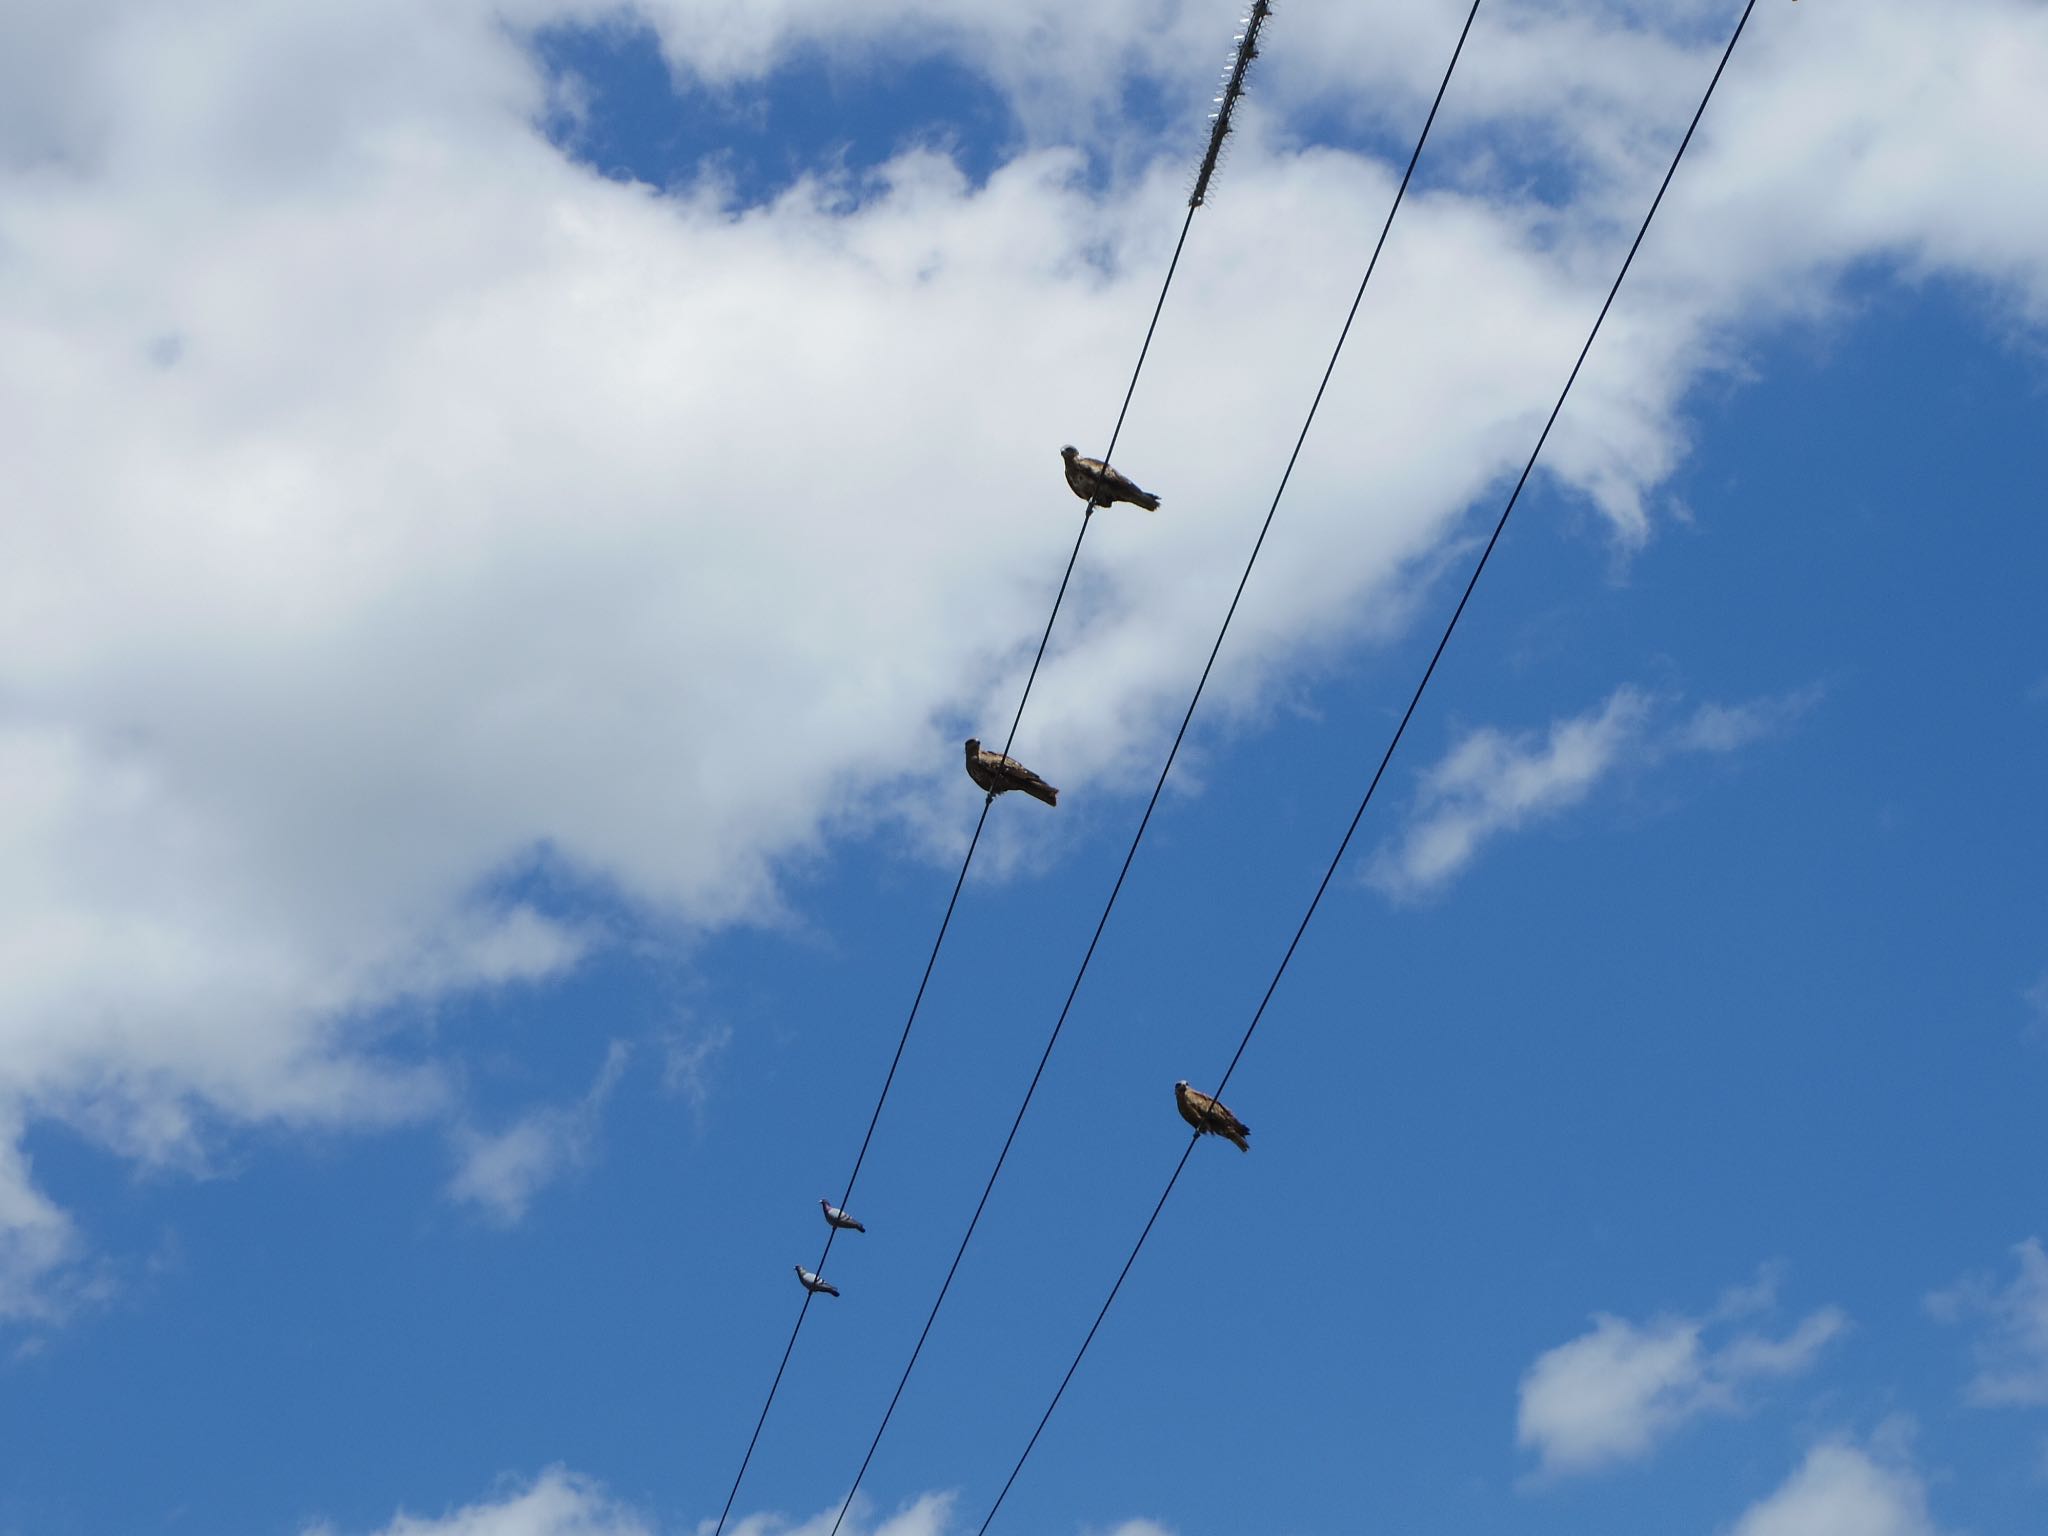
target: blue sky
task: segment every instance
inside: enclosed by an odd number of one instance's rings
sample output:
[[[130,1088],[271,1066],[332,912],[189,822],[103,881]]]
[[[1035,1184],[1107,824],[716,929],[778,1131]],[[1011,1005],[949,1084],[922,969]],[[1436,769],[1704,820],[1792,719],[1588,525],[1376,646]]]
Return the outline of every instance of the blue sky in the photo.
[[[541,0],[418,16],[220,2],[176,24],[138,7],[25,13],[1,138],[0,349],[23,488],[0,698],[7,963],[0,1043],[0,1533],[195,1531],[398,1536],[672,1536],[716,1517],[815,1258],[979,804],[956,743],[1001,736],[1074,525],[1053,451],[1106,436],[1170,244],[1232,12],[1110,5],[1070,36],[1047,10],[634,7],[627,27]],[[1970,0],[1937,25],[1900,0],[1848,12],[1768,3],[1405,744],[1229,1092],[1254,1151],[1204,1142],[996,1529],[1181,1536],[1208,1530],[1922,1535],[2035,1531],[2048,1482],[2048,1293],[2040,1105],[2048,1095],[2047,636],[2039,614],[2048,230],[2028,196],[2048,158],[2027,61],[2048,62],[2039,6]],[[1170,1086],[1221,1075],[1573,355],[1735,9],[1491,1],[1203,709],[1010,1163],[849,1523],[862,1535],[937,1536],[978,1526],[1184,1144]],[[1194,232],[1117,460],[1166,502],[1098,522],[1015,751],[1063,788],[1060,807],[999,802],[852,1205],[870,1231],[840,1240],[734,1512],[747,1536],[824,1536],[927,1309],[1071,978],[1276,479],[1463,8],[1409,0],[1379,20],[1278,13],[1238,150]]]

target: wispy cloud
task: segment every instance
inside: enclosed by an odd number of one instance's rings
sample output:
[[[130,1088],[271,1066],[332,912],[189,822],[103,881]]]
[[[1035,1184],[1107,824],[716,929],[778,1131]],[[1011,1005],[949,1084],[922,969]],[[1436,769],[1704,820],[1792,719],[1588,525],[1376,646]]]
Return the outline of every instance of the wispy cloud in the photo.
[[[1939,1536],[1928,1508],[1924,1483],[1902,1458],[1872,1452],[1841,1439],[1816,1446],[1784,1485],[1744,1513],[1729,1536]]]
[[[18,1132],[0,1115],[0,1318],[48,1318],[60,1305],[60,1298],[45,1281],[75,1255],[78,1244],[71,1220],[32,1186],[30,1160],[17,1141]]]
[[[1512,735],[1490,728],[1473,731],[1424,777],[1407,832],[1396,848],[1381,853],[1372,864],[1370,879],[1389,894],[1412,898],[1441,888],[1470,863],[1485,842],[1502,832],[1558,812],[1581,801],[1614,764],[1639,731],[1650,706],[1646,695],[1624,686],[1592,713],[1556,722],[1545,735]]]
[[[1975,1347],[1978,1369],[1967,1387],[1968,1400],[1983,1407],[2048,1404],[2048,1253],[2038,1238],[2030,1238],[2014,1247],[2019,1272],[2003,1287],[1984,1277],[1970,1277],[1927,1298],[1929,1312],[1944,1322],[1980,1321],[1985,1328]]]
[[[1711,703],[1701,705],[1668,736],[1666,744],[1671,751],[1728,753],[1783,731],[1820,702],[1824,690],[1817,684],[1790,692],[1734,705]]]
[[[598,1482],[555,1466],[524,1487],[457,1508],[437,1517],[400,1513],[374,1536],[654,1536],[655,1528],[648,1518],[608,1495]],[[844,1536],[944,1536],[952,1529],[956,1498],[948,1491],[924,1492],[880,1519],[867,1499],[856,1498],[839,1528]],[[802,1520],[774,1512],[756,1512],[730,1524],[734,1536],[828,1536],[840,1512],[835,1505]],[[1148,1519],[1133,1519],[1110,1528],[1084,1527],[1093,1536],[1174,1536],[1168,1528]],[[301,1527],[301,1536],[342,1536],[338,1527],[323,1522]],[[696,1536],[707,1536],[716,1522],[705,1520],[698,1523]]]
[[[1784,728],[1819,700],[1817,687],[1732,705],[1705,703],[1675,723],[1659,724],[1669,706],[1642,689],[1623,685],[1592,711],[1554,721],[1546,731],[1508,732],[1488,727],[1469,732],[1439,763],[1424,772],[1405,833],[1371,860],[1367,879],[1395,899],[1417,899],[1441,890],[1475,859],[1484,845],[1499,834],[1558,815],[1585,800],[1602,780],[1621,768],[1647,766],[1675,754],[1729,754]]]
[[[546,1106],[528,1112],[504,1130],[488,1134],[465,1126],[454,1134],[459,1165],[447,1189],[452,1198],[481,1207],[494,1221],[511,1226],[523,1219],[535,1194],[566,1171],[587,1163],[605,1105],[624,1070],[629,1051],[624,1041],[613,1041],[593,1084],[579,1099],[568,1105]]]
[[[873,1523],[865,1500],[856,1499],[848,1518],[839,1528],[849,1536],[942,1536],[948,1527],[955,1500],[951,1493],[933,1492],[922,1495],[879,1523]],[[838,1513],[836,1506],[799,1523],[776,1513],[753,1514],[731,1526],[735,1536],[829,1536]],[[700,1522],[700,1536],[712,1529],[712,1521]]]
[[[1744,1386],[1804,1373],[1847,1325],[1846,1315],[1835,1306],[1817,1309],[1781,1338],[1744,1332],[1715,1347],[1707,1344],[1707,1333],[1770,1305],[1769,1285],[1727,1292],[1714,1310],[1701,1317],[1668,1317],[1641,1324],[1599,1313],[1590,1332],[1540,1355],[1521,1380],[1517,1423],[1517,1444],[1536,1452],[1543,1474],[1580,1473],[1645,1456],[1683,1425],[1705,1413],[1740,1411]]]
[[[662,1043],[664,1054],[662,1084],[665,1091],[681,1096],[689,1105],[693,1115],[701,1121],[709,1096],[709,1073],[712,1064],[732,1041],[731,1025],[723,1023],[700,1029],[679,1029],[664,1036]]]

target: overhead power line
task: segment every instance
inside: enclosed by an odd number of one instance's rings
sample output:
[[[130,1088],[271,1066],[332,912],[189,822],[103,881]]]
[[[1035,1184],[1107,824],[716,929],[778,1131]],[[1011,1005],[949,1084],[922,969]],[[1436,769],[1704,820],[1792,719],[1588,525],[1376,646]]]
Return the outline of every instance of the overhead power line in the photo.
[[[1230,131],[1232,111],[1243,89],[1245,69],[1256,52],[1257,34],[1271,8],[1269,0],[1255,0],[1237,40],[1237,62],[1211,120],[1211,132],[1195,192],[1191,197],[1102,461],[1111,462],[1196,213],[1202,203],[1222,142]],[[913,1028],[996,795],[988,793],[984,801],[866,1129],[838,1204],[842,1211],[850,1208],[852,1194]],[[712,1536],[722,1536],[815,1295],[808,1287]],[[1095,510],[1092,501],[1085,510],[1001,752],[1010,753]],[[826,1239],[813,1273],[821,1277],[839,1228],[828,1224]]]
[[[1756,0],[1748,1],[1582,348],[1434,650],[1430,660],[1312,897],[1213,1094],[1220,1100],[1345,855],[1372,798],[1411,721],[1517,503],[1670,186],[1755,7]],[[1192,1134],[1088,1331],[976,1535],[985,1536],[1094,1339],[1175,1188],[1202,1133]]]
[[[838,1532],[886,1431],[965,1255],[1068,1018],[1190,726],[1317,413],[1405,196],[1482,1],[1473,2],[1307,413],[1202,672],[1068,992],[931,1309],[832,1526],[831,1536]]]

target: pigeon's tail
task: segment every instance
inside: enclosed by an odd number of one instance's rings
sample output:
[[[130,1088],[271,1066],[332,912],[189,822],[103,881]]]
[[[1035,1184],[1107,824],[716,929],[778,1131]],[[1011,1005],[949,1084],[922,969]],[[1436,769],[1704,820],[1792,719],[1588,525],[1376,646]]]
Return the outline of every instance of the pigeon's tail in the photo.
[[[1034,798],[1049,805],[1056,806],[1058,793],[1057,789],[1040,781],[1027,781],[1016,786]]]
[[[1129,497],[1130,504],[1134,505],[1148,512],[1157,511],[1160,505],[1160,498],[1150,493],[1138,492]]]
[[[848,1218],[844,1220],[843,1224],[847,1229],[864,1234],[867,1230],[863,1224],[859,1221]]]

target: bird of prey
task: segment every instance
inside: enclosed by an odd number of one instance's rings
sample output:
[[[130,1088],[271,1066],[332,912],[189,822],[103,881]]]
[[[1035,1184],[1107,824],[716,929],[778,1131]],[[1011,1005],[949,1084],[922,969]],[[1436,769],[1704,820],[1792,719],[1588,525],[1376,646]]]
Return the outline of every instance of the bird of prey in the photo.
[[[1182,1118],[1195,1128],[1197,1134],[1216,1134],[1232,1142],[1242,1151],[1248,1151],[1249,1127],[1235,1117],[1228,1108],[1216,1099],[1191,1089],[1184,1079],[1175,1084],[1176,1103]]]
[[[1062,448],[1066,480],[1074,494],[1089,502],[1091,508],[1121,502],[1129,503],[1148,511],[1156,511],[1161,502],[1158,497],[1143,490],[1127,477],[1100,460],[1081,456],[1075,447],[1068,445]]]
[[[798,1264],[795,1269],[800,1281],[806,1289],[814,1294],[823,1293],[837,1298],[841,1293],[828,1282]]]
[[[821,1198],[819,1202],[828,1224],[834,1228],[865,1233],[866,1229],[863,1224],[840,1209],[831,1205],[827,1200]]]
[[[1017,789],[1049,805],[1057,805],[1058,790],[1016,760],[1000,753],[983,750],[978,739],[968,738],[965,744],[965,768],[970,778],[992,796]]]

